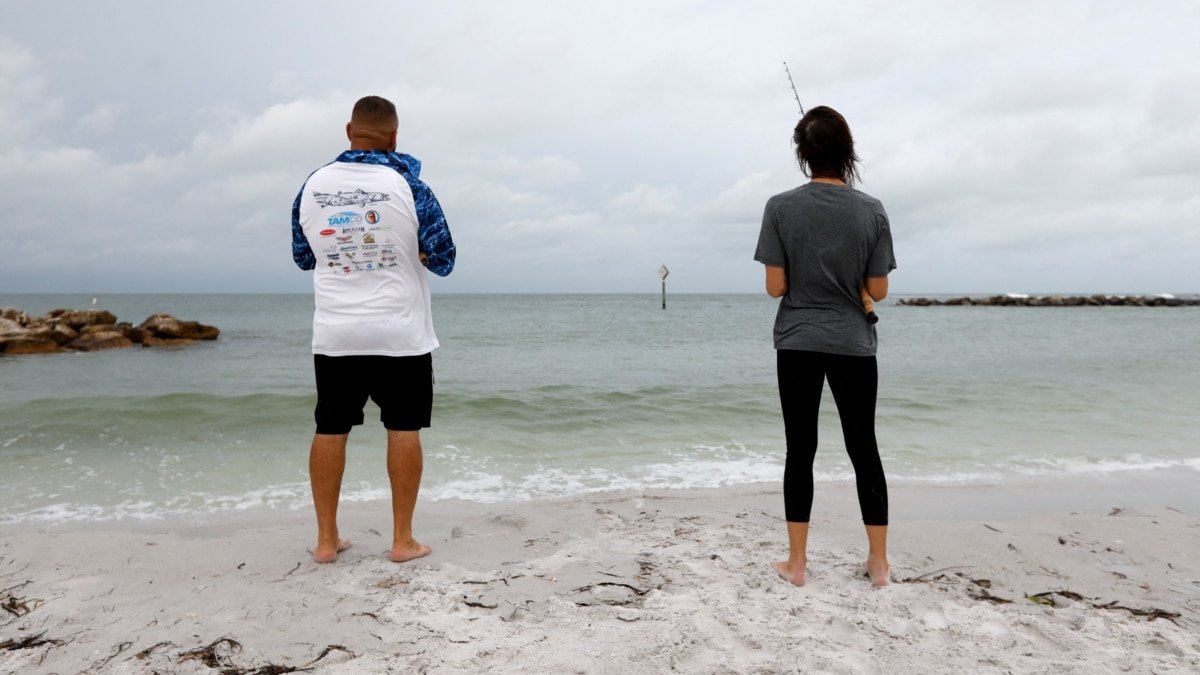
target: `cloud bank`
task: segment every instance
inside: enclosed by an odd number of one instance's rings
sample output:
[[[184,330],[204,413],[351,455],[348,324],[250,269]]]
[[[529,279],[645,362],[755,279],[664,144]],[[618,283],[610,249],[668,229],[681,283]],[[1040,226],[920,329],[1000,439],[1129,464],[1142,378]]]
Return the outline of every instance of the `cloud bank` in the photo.
[[[788,60],[805,105],[830,104],[849,118],[864,161],[862,189],[882,199],[890,214],[900,268],[892,279],[894,292],[1199,292],[1194,254],[1200,247],[1200,48],[1200,4],[1175,0],[1146,12],[1114,2],[986,5],[946,2],[801,6],[797,3],[616,2],[582,8],[566,3],[451,3],[437,8],[365,2],[351,15],[318,3],[213,3],[202,10],[143,3],[64,9],[55,3],[19,4],[0,30],[0,231],[8,256],[0,271],[0,292],[304,292],[311,281],[290,262],[289,206],[304,177],[345,148],[343,127],[354,99],[371,92],[392,98],[401,114],[401,148],[424,161],[424,177],[441,199],[460,250],[459,269],[434,292],[656,292],[658,265],[667,263],[676,292],[759,292],[763,270],[752,258],[764,201],[802,181],[788,139],[798,115],[780,63]]]

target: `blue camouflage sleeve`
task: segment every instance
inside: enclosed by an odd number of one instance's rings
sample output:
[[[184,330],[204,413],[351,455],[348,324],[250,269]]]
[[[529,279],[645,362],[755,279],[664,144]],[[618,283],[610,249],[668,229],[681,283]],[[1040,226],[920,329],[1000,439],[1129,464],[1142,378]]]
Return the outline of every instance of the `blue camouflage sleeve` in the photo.
[[[422,181],[406,176],[412,190],[418,219],[418,237],[420,250],[428,256],[424,266],[436,275],[445,277],[451,273],[455,265],[456,249],[442,209],[432,190]]]
[[[313,270],[316,266],[316,259],[300,224],[300,206],[304,185],[294,200],[292,211],[292,248],[293,258],[297,266],[303,270]]]

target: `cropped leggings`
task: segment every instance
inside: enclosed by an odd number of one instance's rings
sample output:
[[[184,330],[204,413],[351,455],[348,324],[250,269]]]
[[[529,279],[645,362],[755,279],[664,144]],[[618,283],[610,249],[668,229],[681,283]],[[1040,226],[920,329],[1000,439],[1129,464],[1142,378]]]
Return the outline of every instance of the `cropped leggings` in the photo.
[[[876,358],[782,349],[777,351],[777,371],[781,405],[784,418],[787,450],[784,478],[784,497],[786,521],[801,523],[809,523],[813,497],[813,465],[818,442],[818,415],[824,384],[827,377],[838,410],[846,448],[855,471],[858,498],[863,521],[867,525],[888,525],[888,503],[886,481],[878,450],[874,428],[878,375]]]

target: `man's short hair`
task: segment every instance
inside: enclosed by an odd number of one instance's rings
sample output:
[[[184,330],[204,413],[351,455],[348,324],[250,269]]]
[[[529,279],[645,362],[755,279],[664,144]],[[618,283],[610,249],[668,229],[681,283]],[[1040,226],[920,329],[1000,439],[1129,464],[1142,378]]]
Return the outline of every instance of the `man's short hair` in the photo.
[[[386,99],[378,96],[367,96],[358,100],[353,107],[351,123],[377,128],[381,127],[398,125],[398,117],[396,109],[393,103]]]

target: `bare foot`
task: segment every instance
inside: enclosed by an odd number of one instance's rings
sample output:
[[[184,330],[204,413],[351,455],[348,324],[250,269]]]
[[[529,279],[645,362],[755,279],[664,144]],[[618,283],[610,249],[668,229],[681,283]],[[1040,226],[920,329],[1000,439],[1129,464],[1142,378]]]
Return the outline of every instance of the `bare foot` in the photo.
[[[407,543],[394,543],[391,551],[390,558],[393,562],[405,562],[426,556],[430,554],[432,549],[428,546],[421,544],[415,540],[410,539]]]
[[[886,557],[882,559],[874,560],[868,559],[866,566],[867,576],[871,579],[872,586],[879,587],[883,587],[889,585],[889,566]]]
[[[772,562],[772,566],[783,579],[797,586],[805,586],[805,576],[806,570],[804,565],[798,565],[799,570],[793,571],[789,561]]]
[[[317,563],[331,563],[335,561],[338,553],[351,547],[351,543],[349,540],[339,539],[336,548],[323,546],[319,544],[315,547],[314,558]]]

